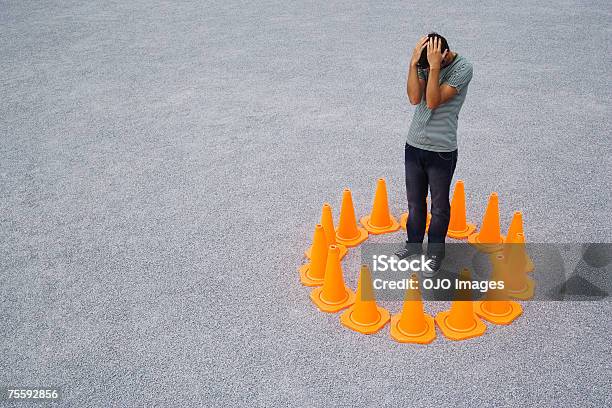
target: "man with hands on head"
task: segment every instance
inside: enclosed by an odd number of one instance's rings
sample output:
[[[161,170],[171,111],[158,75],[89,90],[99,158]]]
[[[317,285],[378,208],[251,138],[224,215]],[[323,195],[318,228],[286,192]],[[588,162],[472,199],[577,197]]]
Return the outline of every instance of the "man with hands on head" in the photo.
[[[450,205],[449,201],[450,187],[458,156],[457,143],[458,115],[466,96],[469,83],[472,77],[472,64],[464,57],[450,50],[446,39],[437,33],[431,33],[419,39],[412,54],[407,79],[407,93],[410,103],[417,106],[410,126],[405,147],[405,166],[406,188],[409,212],[406,228],[407,232],[406,246],[395,253],[400,260],[421,253],[425,232],[427,215],[426,200],[429,188],[431,192],[431,221],[429,226],[427,252],[432,270],[437,271],[440,267],[445,254],[445,240],[450,219]]]

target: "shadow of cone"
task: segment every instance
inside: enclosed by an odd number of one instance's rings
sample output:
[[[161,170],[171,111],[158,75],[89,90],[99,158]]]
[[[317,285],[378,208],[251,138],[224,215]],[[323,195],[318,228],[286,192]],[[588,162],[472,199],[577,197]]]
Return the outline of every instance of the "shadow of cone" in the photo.
[[[343,192],[342,204],[338,226],[336,230],[336,242],[347,247],[353,247],[358,245],[367,239],[368,233],[365,229],[358,226],[356,220],[352,198],[351,192],[347,187]]]
[[[523,227],[522,212],[518,211],[515,211],[512,219],[507,233],[505,242],[510,243],[519,243],[517,236],[519,234],[524,234]],[[523,249],[523,256],[524,268],[528,274],[535,270],[533,263],[527,253],[524,242],[522,242],[521,245]],[[508,248],[509,247],[505,246],[504,250],[506,258],[508,257]]]
[[[363,334],[372,334],[377,332],[384,327],[390,319],[390,315],[388,311],[376,304],[371,275],[367,265],[362,265],[361,268],[355,304],[347,310],[340,316],[340,320],[343,325],[350,329]]]
[[[481,227],[479,231],[469,235],[468,240],[469,243],[474,245],[480,251],[488,253],[496,252],[502,249],[502,244],[505,238],[501,235],[500,228],[498,194],[495,192],[490,195],[489,201],[483,218]]]
[[[330,205],[328,203],[324,203],[322,209],[320,223],[323,227],[328,245],[334,245],[338,246],[340,259],[344,258],[348,251],[345,245],[337,244],[336,240],[335,229],[333,222],[332,210]],[[304,252],[305,257],[309,259],[311,258],[312,246]]]
[[[345,284],[339,258],[339,251],[338,247],[334,245],[330,245],[328,251],[327,260],[323,285],[312,290],[310,296],[312,301],[321,311],[329,313],[334,313],[348,307],[354,303],[355,299],[355,295]]]
[[[450,238],[459,239],[466,239],[475,231],[476,227],[475,225],[466,221],[466,209],[464,184],[463,180],[458,180],[456,184],[451,203],[450,216],[450,220],[447,234]]]
[[[524,241],[524,235],[518,232],[513,239],[515,242],[505,244],[505,251],[506,255],[508,272],[507,283],[507,292],[510,297],[521,300],[528,300],[533,298],[535,289],[535,282],[528,276],[525,262]]]
[[[415,273],[411,277],[411,282],[417,282],[406,290],[402,312],[393,316],[391,320],[390,331],[391,337],[398,342],[405,343],[427,344],[432,342],[436,337],[434,318],[424,313],[423,304],[418,286],[418,279]]]
[[[370,214],[361,218],[360,221],[363,226],[369,233],[376,234],[382,234],[397,231],[400,227],[398,222],[390,213],[388,203],[388,198],[386,184],[384,178],[378,178],[377,185],[372,210]]]
[[[319,286],[323,284],[324,277],[327,259],[328,247],[323,227],[320,223],[315,226],[313,237],[312,258],[309,263],[301,266],[299,270],[301,283],[306,286]]]
[[[400,221],[399,221],[401,229],[406,230],[406,227],[409,215],[409,212],[405,212],[400,215]],[[432,216],[430,212],[428,212],[427,211],[426,221],[426,231],[428,231]],[[426,198],[426,212],[427,210],[428,204],[428,198]]]
[[[486,330],[486,326],[474,312],[474,306],[469,289],[459,289],[457,298],[452,302],[450,310],[441,312],[436,315],[435,320],[445,337],[454,340],[463,340],[483,335]],[[460,274],[459,280],[466,282],[470,280],[470,275],[469,271],[466,267]]]
[[[502,325],[507,325],[511,323],[522,314],[522,308],[520,304],[516,302],[508,300],[508,295],[504,284],[504,289],[490,289],[487,293],[485,300],[474,302],[475,313],[484,319],[492,323]],[[489,281],[501,281],[505,284],[508,278],[508,271],[505,257],[499,253],[489,255],[493,265],[493,270]]]

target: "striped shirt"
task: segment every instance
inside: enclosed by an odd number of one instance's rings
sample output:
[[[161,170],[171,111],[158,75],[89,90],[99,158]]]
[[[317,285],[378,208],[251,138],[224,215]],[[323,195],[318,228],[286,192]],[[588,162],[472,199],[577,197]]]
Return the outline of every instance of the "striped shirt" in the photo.
[[[432,111],[426,105],[425,94],[417,106],[408,132],[407,143],[412,146],[426,150],[438,152],[450,152],[457,149],[457,137],[458,115],[466,96],[469,82],[472,78],[472,64],[464,57],[457,54],[452,63],[441,69],[439,83],[445,83],[457,89],[458,94]],[[417,69],[418,78],[427,80],[428,74],[427,70]]]

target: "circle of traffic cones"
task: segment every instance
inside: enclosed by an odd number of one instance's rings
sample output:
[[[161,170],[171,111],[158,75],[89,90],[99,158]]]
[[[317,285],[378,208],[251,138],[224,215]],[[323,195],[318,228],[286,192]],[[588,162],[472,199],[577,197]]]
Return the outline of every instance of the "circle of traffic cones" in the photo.
[[[535,290],[535,282],[527,275],[527,271],[525,263],[524,244],[524,235],[521,233],[516,233],[514,240],[517,242],[506,243],[507,261],[508,274],[507,281],[508,285],[507,290],[509,296],[516,299],[523,300],[528,300],[533,298]]]
[[[475,245],[481,251],[489,253],[496,252],[502,249],[502,244],[505,238],[500,231],[499,207],[498,198],[498,194],[495,192],[490,195],[489,201],[483,218],[480,230],[468,236],[468,243]]]
[[[524,234],[523,227],[522,212],[518,211],[515,211],[508,230],[506,237],[507,244],[516,243],[522,246],[523,252],[523,256],[524,268],[528,274],[534,271],[534,265],[527,253],[525,246],[525,242],[520,243],[517,237],[518,234]],[[507,252],[508,246],[505,246],[505,252],[507,258],[508,254]]]
[[[454,340],[462,340],[483,335],[486,330],[486,326],[474,312],[474,307],[469,290],[459,290],[457,299],[452,302],[450,310],[441,312],[436,315],[435,320],[445,337]],[[460,274],[459,280],[469,281],[470,277],[469,270],[465,267]]]
[[[355,247],[367,239],[369,233],[363,228],[358,226],[356,220],[352,198],[351,192],[348,188],[343,190],[343,195],[340,216],[338,226],[336,230],[336,242],[347,247]]]
[[[334,229],[331,207],[325,202],[321,215],[321,223],[316,225],[311,246],[304,254],[312,261],[300,268],[300,279],[305,286],[318,286],[310,292],[311,301],[322,311],[332,313],[351,307],[340,316],[341,323],[352,330],[366,334],[378,332],[391,320],[391,337],[400,342],[427,344],[436,339],[435,325],[438,325],[444,336],[452,340],[462,340],[483,335],[487,328],[480,318],[496,324],[510,324],[523,313],[520,303],[509,300],[507,296],[526,301],[534,296],[535,282],[526,275],[535,268],[526,251],[521,211],[515,212],[505,237],[500,233],[499,218],[499,205],[497,193],[491,193],[480,231],[468,235],[468,241],[482,251],[489,253],[494,264],[491,280],[504,281],[505,289],[490,290],[482,301],[472,302],[470,289],[457,290],[457,298],[452,302],[450,310],[438,313],[435,319],[424,313],[422,300],[418,288],[407,290],[402,312],[390,318],[387,310],[377,305],[373,292],[371,273],[366,265],[362,265],[356,298],[355,293],[345,285],[340,261],[343,245],[356,246],[368,238],[368,231],[357,225],[350,189],[344,189],[338,229]],[[475,227],[465,220],[465,194],[463,181],[458,179],[453,196],[448,237],[462,239]],[[392,225],[394,220],[388,209],[388,198],[384,179],[379,179],[371,214],[360,219],[363,226],[379,228],[374,233],[382,233],[388,216]],[[403,213],[398,224],[405,230],[409,213]],[[460,274],[460,280],[470,280],[470,274],[466,267]],[[427,213],[426,228],[429,228],[431,214]],[[417,279],[415,274],[410,279]]]
[[[324,203],[322,208],[321,215],[320,223],[323,227],[328,245],[334,245],[338,246],[340,259],[343,259],[346,254],[347,254],[348,250],[345,246],[337,243],[336,241],[335,228],[333,223],[333,219],[331,206],[327,203]],[[311,258],[312,246],[307,250],[305,251],[304,255],[309,259]]]
[[[522,314],[522,308],[520,304],[516,302],[508,300],[507,291],[504,284],[504,289],[491,289],[487,294],[485,300],[481,301],[476,301],[474,305],[475,313],[484,319],[494,324],[507,325],[512,322]],[[490,279],[492,281],[500,281],[506,283],[508,277],[506,260],[502,254],[491,254],[491,260],[493,264],[493,268]]]
[[[450,212],[450,220],[447,234],[450,238],[459,239],[466,239],[475,231],[476,227],[474,224],[467,222],[466,217],[465,189],[463,180],[458,180],[456,184],[451,203]]]
[[[378,178],[371,214],[361,217],[360,222],[369,233],[376,234],[382,234],[397,231],[400,227],[398,222],[390,213],[388,203],[388,197],[385,179]]]
[[[350,289],[346,287],[343,277],[343,273],[340,263],[338,246],[330,245],[328,251],[326,266],[323,285],[312,290],[310,296],[312,301],[321,311],[329,313],[334,313],[350,306],[355,302],[355,295]]]
[[[405,343],[427,344],[432,342],[436,337],[435,326],[434,319],[429,315],[424,313],[423,303],[421,297],[419,288],[410,286],[406,291],[402,312],[391,317],[390,333],[392,338],[398,342]],[[411,275],[411,281],[418,282],[416,274]]]
[[[407,223],[409,216],[409,212],[405,212],[400,215],[400,227],[404,230],[406,230]],[[427,212],[428,204],[428,198],[426,198],[426,213],[427,211],[426,220],[426,231],[428,231],[432,216],[430,212]]]
[[[372,284],[371,274],[367,265],[362,265],[360,273],[356,298],[354,305],[340,315],[340,322],[348,328],[363,334],[372,334],[377,332],[385,326],[390,319],[390,315],[387,310],[377,305]]]
[[[328,250],[324,229],[321,224],[317,224],[314,229],[312,251],[312,257],[309,263],[301,266],[299,270],[301,283],[306,286],[319,286],[323,284],[326,266]]]

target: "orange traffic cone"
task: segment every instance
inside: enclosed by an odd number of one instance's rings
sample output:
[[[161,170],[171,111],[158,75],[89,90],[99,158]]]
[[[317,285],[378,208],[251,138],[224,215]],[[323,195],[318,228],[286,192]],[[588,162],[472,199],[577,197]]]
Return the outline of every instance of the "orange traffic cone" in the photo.
[[[502,249],[501,245],[504,241],[505,237],[500,232],[499,208],[498,195],[495,191],[490,196],[487,208],[485,212],[480,230],[472,234],[468,238],[468,242],[476,246],[480,250],[484,252],[490,253],[498,251]]]
[[[323,284],[327,258],[328,246],[327,244],[323,226],[320,224],[316,224],[313,236],[312,257],[310,263],[301,266],[299,270],[301,283],[306,286],[319,286]]]
[[[388,203],[388,197],[385,179],[379,177],[377,184],[372,210],[370,214],[362,217],[360,221],[363,226],[369,233],[376,234],[382,234],[397,231],[400,227],[398,222],[390,213]]]
[[[406,230],[407,221],[409,216],[409,212],[405,212],[400,215],[400,227],[404,230]],[[430,212],[428,212],[427,211],[426,221],[426,231],[428,231],[432,216]],[[428,207],[428,198],[426,198],[426,212]]]
[[[468,289],[460,289],[458,292],[458,298],[452,302],[450,311],[444,311],[437,314],[435,320],[444,335],[451,340],[461,340],[481,336],[486,330],[486,326],[477,316],[474,312],[474,306],[471,300],[471,296]],[[460,274],[459,281],[470,281],[470,276],[469,270],[465,268]]]
[[[418,286],[418,279],[416,274],[412,274],[411,278],[411,282],[417,282],[413,288],[412,284],[406,291],[402,312],[393,316],[391,322],[390,334],[393,339],[399,342],[425,344],[431,343],[436,337],[434,319],[429,315],[424,313],[423,304]]]
[[[355,295],[350,289],[345,286],[344,280],[339,258],[339,251],[338,247],[334,245],[329,246],[323,286],[313,289],[310,295],[312,301],[322,312],[334,313],[347,307],[353,304],[355,300]]]
[[[347,310],[340,316],[340,320],[343,325],[352,330],[365,334],[372,334],[377,332],[384,327],[390,318],[389,312],[376,304],[370,271],[367,265],[362,265],[361,268],[355,304]]]
[[[496,324],[505,325],[509,324],[522,314],[522,308],[520,304],[516,302],[508,300],[507,291],[505,287],[508,278],[507,267],[504,256],[499,253],[490,255],[493,265],[493,269],[491,274],[490,281],[500,282],[504,283],[504,289],[490,289],[487,293],[485,300],[475,302],[474,307],[476,314],[488,321]]]
[[[506,243],[519,243],[518,241],[517,234],[524,234],[523,227],[522,212],[518,211],[515,211],[507,233],[506,238]],[[524,241],[522,244],[524,256],[524,268],[528,273],[533,272],[534,266],[532,261],[528,255],[525,246]],[[507,259],[508,254],[507,247],[505,247],[505,254]]]
[[[458,180],[455,186],[453,197],[451,202],[450,219],[447,235],[452,238],[459,239],[466,239],[475,231],[476,227],[475,225],[466,221],[466,209],[464,184],[463,180]]]
[[[513,242],[505,244],[507,256],[508,273],[507,282],[507,291],[510,297],[521,300],[530,300],[534,295],[535,287],[535,283],[527,274],[527,265],[525,264],[524,237],[523,233],[517,233],[514,238]]]
[[[514,238],[517,233],[524,233],[523,228],[522,212],[520,211],[515,211],[509,227],[508,230],[506,237],[508,239]]]
[[[368,233],[365,229],[358,226],[356,220],[352,198],[351,192],[348,188],[343,191],[343,196],[339,222],[338,227],[336,230],[336,238],[337,242],[348,247],[353,247],[358,245],[367,239]]]
[[[337,244],[336,239],[335,230],[333,222],[332,210],[330,205],[328,203],[324,203],[322,209],[320,223],[323,227],[328,245],[334,245],[338,246],[340,253],[340,259],[344,258],[348,251],[344,245]],[[311,257],[312,246],[304,252],[306,258],[310,259]]]

